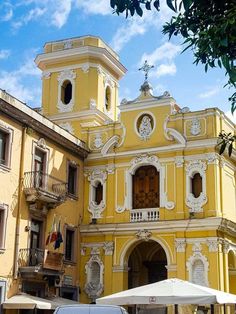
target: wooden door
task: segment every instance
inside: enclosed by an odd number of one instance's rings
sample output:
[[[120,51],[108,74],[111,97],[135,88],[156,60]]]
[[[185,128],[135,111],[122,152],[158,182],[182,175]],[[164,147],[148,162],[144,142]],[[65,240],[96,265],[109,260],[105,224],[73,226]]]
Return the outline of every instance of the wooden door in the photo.
[[[153,166],[142,166],[137,170],[133,177],[133,209],[148,208],[155,208],[159,207],[159,173],[155,167]]]

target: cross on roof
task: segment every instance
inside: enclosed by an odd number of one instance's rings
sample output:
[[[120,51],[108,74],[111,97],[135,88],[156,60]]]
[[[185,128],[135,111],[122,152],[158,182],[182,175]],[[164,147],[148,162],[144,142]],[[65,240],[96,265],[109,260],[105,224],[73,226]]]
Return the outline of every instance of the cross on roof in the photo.
[[[149,72],[153,67],[154,69],[154,65],[149,65],[147,61],[148,60],[145,60],[144,64],[140,69],[139,67],[139,71],[142,70],[145,74],[145,80],[147,80]]]

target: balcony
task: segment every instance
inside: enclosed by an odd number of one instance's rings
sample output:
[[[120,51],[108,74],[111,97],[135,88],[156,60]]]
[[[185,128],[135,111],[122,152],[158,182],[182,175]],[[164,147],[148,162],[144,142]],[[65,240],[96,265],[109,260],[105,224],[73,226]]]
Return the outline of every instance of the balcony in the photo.
[[[150,208],[146,209],[134,209],[130,211],[130,222],[143,222],[154,221],[158,221],[159,219],[159,210],[157,209]]]
[[[63,267],[63,258],[64,254],[47,250],[35,248],[30,248],[28,249],[20,249],[19,252],[18,265],[21,276],[27,275],[29,278],[29,275],[34,276],[40,275],[44,276],[47,275],[51,275],[51,276],[60,274],[64,272]]]
[[[44,203],[48,204],[52,204],[54,207],[62,203],[66,200],[67,192],[67,184],[64,182],[50,175],[43,173],[39,171],[35,171],[31,172],[26,172],[24,176],[24,191],[26,195],[26,200],[31,203],[38,200]]]

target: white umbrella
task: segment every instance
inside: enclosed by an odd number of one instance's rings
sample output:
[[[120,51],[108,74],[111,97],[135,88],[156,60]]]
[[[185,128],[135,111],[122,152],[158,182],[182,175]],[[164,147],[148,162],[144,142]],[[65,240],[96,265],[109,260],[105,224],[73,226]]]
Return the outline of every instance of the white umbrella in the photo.
[[[164,305],[169,304],[236,304],[236,295],[231,294],[220,291],[203,286],[198,285],[182,280],[176,278],[172,278],[151,284],[131,289],[100,298],[96,300],[97,303],[102,304],[122,305],[147,304],[160,304]]]
[[[37,308],[38,309],[42,309],[46,310],[53,309],[61,305],[78,304],[80,304],[78,302],[58,297],[55,297],[50,299],[46,299],[30,295],[25,293],[20,293],[22,294],[15,295],[8,299],[3,302],[3,308],[6,309],[33,309]]]

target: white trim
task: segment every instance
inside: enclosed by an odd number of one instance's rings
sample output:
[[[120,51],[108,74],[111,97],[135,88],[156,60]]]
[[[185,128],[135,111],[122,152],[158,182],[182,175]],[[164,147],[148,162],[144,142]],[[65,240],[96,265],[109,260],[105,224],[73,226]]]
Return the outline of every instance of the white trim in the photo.
[[[119,81],[110,73],[101,65],[99,63],[95,63],[88,62],[79,64],[74,65],[70,65],[56,68],[50,68],[50,73],[56,73],[65,70],[69,69],[73,70],[80,69],[83,71],[83,69],[88,68],[88,69],[92,68],[97,69],[101,69],[103,75],[109,75],[116,84],[118,84]],[[48,70],[43,70],[43,75],[48,73]]]
[[[89,260],[86,264],[85,266],[86,278],[86,282],[84,290],[89,297],[90,298],[94,300],[101,295],[104,289],[103,277],[104,275],[104,265],[99,256],[100,255],[95,254],[91,256]],[[93,279],[92,276],[93,275],[92,271],[92,267],[93,263],[94,263],[98,264],[99,268],[99,282],[97,286],[94,285],[92,279]]]
[[[147,229],[154,232],[165,232],[169,233],[170,229],[172,232],[181,231],[185,231],[187,227],[188,230],[195,231],[212,230],[216,230],[221,226],[222,222],[222,218],[216,217],[211,217],[213,218],[197,219],[175,220],[174,221],[170,220],[150,222],[139,222],[139,229]],[[125,223],[120,223],[117,230],[117,223],[103,224],[99,224],[99,231],[97,230],[97,226],[89,225],[81,225],[80,228],[81,233],[90,234],[102,234],[99,232],[104,232],[114,234],[119,234],[123,235],[124,233],[131,234],[135,231],[137,231],[137,224],[132,224],[129,222]],[[229,227],[228,228],[232,229],[232,232],[235,232],[236,224],[233,224],[235,228]]]
[[[143,154],[136,157],[136,158],[132,159],[130,163],[131,165],[126,171],[126,181],[127,189],[125,201],[125,208],[129,210],[133,210],[132,203],[132,176],[135,174],[136,170],[142,166],[149,165],[151,165],[155,167],[159,173],[160,201],[160,207],[164,207],[167,209],[172,209],[175,207],[175,203],[167,200],[167,191],[165,191],[165,181],[166,171],[165,166],[161,165],[159,159],[155,156],[153,155],[151,156],[147,154]]]
[[[104,156],[108,153],[111,148],[116,146],[119,142],[119,136],[117,135],[115,135],[111,137],[104,145],[101,150],[102,157],[103,156]]]
[[[186,176],[186,201],[185,199],[186,204],[189,208],[189,212],[202,212],[203,210],[203,205],[205,205],[208,201],[206,189],[206,171],[207,165],[205,161],[197,160],[193,161],[191,161],[185,166]],[[191,188],[191,181],[193,177],[196,173],[199,173],[202,179],[202,191],[198,197],[196,198],[193,194]]]
[[[156,127],[156,121],[155,117],[153,113],[149,111],[143,111],[137,115],[134,121],[134,128],[135,132],[139,138],[144,139],[142,135],[139,133],[137,124],[138,120],[141,116],[150,115],[152,118],[153,122],[153,126],[151,131],[148,136],[148,139],[152,135]]]
[[[90,182],[89,189],[89,203],[88,210],[91,214],[92,215],[91,219],[98,219],[102,217],[102,212],[105,210],[106,206],[106,189],[107,171],[105,171],[101,169],[97,169],[93,171],[88,175],[88,181]],[[103,188],[103,196],[102,200],[99,204],[95,203],[95,189],[99,182],[101,184]]]
[[[120,252],[116,251],[116,254],[119,254],[119,267],[123,267],[125,268],[128,264],[128,260],[129,256],[127,256],[128,251],[129,253],[130,248],[134,246],[135,242],[136,244],[135,246],[144,241],[145,240],[132,239],[128,239],[127,241],[122,247],[119,251]],[[149,241],[153,240],[153,241],[158,243],[162,248],[165,252],[167,261],[167,266],[173,264],[174,260],[172,252],[170,247],[166,241],[162,238],[159,238],[151,236],[149,239]],[[121,254],[118,253],[121,252]]]
[[[208,280],[209,264],[209,263],[206,257],[200,252],[195,252],[192,256],[191,255],[186,263],[186,266],[189,273],[189,281],[194,283],[196,284],[200,284],[205,286],[209,286]],[[193,267],[195,262],[197,261],[200,260],[203,264],[204,270],[204,274],[203,272],[204,279],[203,277],[204,282],[195,282],[193,276]]]
[[[65,122],[65,120],[72,120],[77,119],[79,122],[79,120],[83,120],[85,118],[94,118],[94,116],[102,120],[101,121],[102,123],[106,123],[104,122],[108,121],[112,124],[116,122],[111,119],[104,113],[96,108],[94,109],[85,110],[78,112],[73,112],[65,114],[58,114],[50,116],[50,120],[53,121],[60,121]]]
[[[70,112],[74,109],[73,108],[75,100],[75,84],[76,74],[73,70],[69,69],[67,70],[63,70],[63,71],[58,73],[58,79],[57,77],[58,85],[58,98],[57,107],[59,111],[64,113],[66,112]],[[63,103],[62,99],[61,101],[62,86],[65,81],[69,81],[71,83],[72,87],[72,96],[69,103],[67,104]]]
[[[164,128],[164,135],[167,140],[171,141],[175,140],[179,143],[185,146],[186,146],[186,138],[178,131],[172,128],[168,128],[167,125],[170,120],[169,116],[168,115],[164,121],[163,130]]]
[[[172,98],[164,99],[152,98],[151,100],[141,99],[138,101],[131,101],[127,103],[124,105],[119,105],[118,107],[121,113],[126,112],[140,110],[145,110],[148,108],[153,108],[165,106],[172,106],[175,102],[176,101]]]
[[[36,57],[35,62],[38,67],[43,70],[52,62],[63,62],[67,59],[73,60],[75,59],[78,63],[78,58],[81,57],[90,55],[90,56],[99,58],[107,65],[111,68],[121,77],[125,74],[126,70],[122,64],[119,61],[116,56],[112,55],[106,48],[87,46],[76,48],[52,52],[48,53],[40,54]]]

